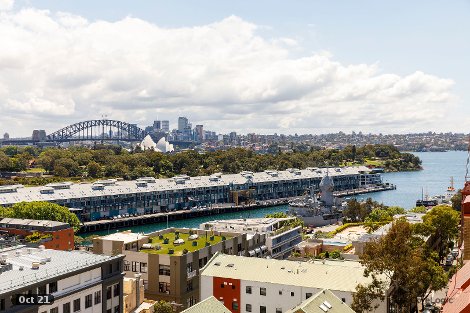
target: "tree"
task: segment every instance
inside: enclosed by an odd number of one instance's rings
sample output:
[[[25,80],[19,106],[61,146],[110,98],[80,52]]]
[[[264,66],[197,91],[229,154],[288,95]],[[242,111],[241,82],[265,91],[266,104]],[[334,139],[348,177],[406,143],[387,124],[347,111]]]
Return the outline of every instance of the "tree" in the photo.
[[[461,211],[462,195],[461,190],[458,190],[458,192],[452,196],[451,200],[452,206],[454,210]]]
[[[460,214],[451,207],[447,205],[439,205],[432,208],[423,218],[423,234],[435,236],[439,243],[438,251],[439,253],[439,258],[442,259],[448,246],[450,241],[454,240],[459,235]]]
[[[356,287],[358,292],[354,298],[354,306],[363,309],[358,312],[367,312],[367,303],[372,304],[372,300],[382,297],[388,289],[388,283],[392,284],[390,297],[392,304],[397,308],[397,312],[409,312],[416,304],[417,298],[421,297],[423,301],[428,297],[430,292],[443,288],[447,281],[447,277],[437,261],[437,257],[414,231],[414,227],[404,219],[399,219],[394,222],[386,235],[366,244],[360,261],[365,267],[365,276],[373,278],[369,285]]]
[[[88,163],[87,168],[88,176],[93,178],[97,178],[102,176],[102,169],[100,165],[96,162],[94,161],[90,161],[92,162]]]
[[[80,227],[80,222],[76,215],[68,210],[68,208],[53,203],[38,201],[32,202],[22,202],[14,204],[11,208],[2,208],[0,211],[0,216],[3,217],[40,220],[46,220],[57,221],[67,223],[73,227],[75,231],[78,231]]]
[[[170,303],[162,300],[159,301],[154,304],[154,312],[157,313],[175,313],[175,311]]]
[[[355,312],[359,313],[368,312],[372,311],[376,309],[380,306],[380,302],[385,299],[385,295],[384,291],[387,287],[384,281],[379,280],[374,276],[372,276],[372,282],[368,285],[357,284],[356,290],[353,296],[353,301],[351,307]]]
[[[427,212],[427,208],[423,206],[419,206],[415,207],[410,210],[409,211],[413,213],[420,213],[425,214]]]

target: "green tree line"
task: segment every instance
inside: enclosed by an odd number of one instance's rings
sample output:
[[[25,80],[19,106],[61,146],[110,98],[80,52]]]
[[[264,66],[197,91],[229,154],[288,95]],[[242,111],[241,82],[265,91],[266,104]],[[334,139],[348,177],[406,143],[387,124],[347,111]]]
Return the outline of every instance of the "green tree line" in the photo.
[[[289,168],[298,168],[360,164],[365,164],[369,160],[373,160],[388,171],[416,170],[420,169],[421,163],[420,159],[412,154],[402,153],[392,146],[384,145],[367,145],[362,147],[349,146],[341,150],[329,149],[292,152],[267,154],[259,154],[247,149],[239,148],[201,153],[192,150],[169,154],[152,151],[142,151],[138,150],[130,152],[117,146],[98,146],[92,149],[84,147],[56,148],[48,148],[42,149],[31,147],[5,147],[0,149],[0,171],[21,171],[27,169],[29,164],[42,168],[55,177],[66,178],[113,178],[133,179],[144,176],[170,177],[180,174],[185,174],[190,176],[209,175],[217,172],[230,173],[237,173],[245,170],[257,172],[269,169],[282,170]],[[40,178],[32,179],[28,178],[22,180],[30,185],[38,185],[49,182],[55,178]],[[10,181],[3,180],[2,184],[15,183]]]

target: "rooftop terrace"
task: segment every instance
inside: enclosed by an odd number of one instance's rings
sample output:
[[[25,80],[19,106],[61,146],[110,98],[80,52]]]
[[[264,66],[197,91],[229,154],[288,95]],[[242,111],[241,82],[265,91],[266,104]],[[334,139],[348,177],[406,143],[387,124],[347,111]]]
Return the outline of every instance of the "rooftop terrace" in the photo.
[[[174,231],[156,236],[154,236],[149,238],[149,244],[153,248],[143,249],[139,251],[154,254],[164,254],[183,255],[185,251],[189,252],[193,252],[208,246],[212,246],[232,237],[217,235],[213,235],[209,232],[206,232],[207,235],[183,233]]]

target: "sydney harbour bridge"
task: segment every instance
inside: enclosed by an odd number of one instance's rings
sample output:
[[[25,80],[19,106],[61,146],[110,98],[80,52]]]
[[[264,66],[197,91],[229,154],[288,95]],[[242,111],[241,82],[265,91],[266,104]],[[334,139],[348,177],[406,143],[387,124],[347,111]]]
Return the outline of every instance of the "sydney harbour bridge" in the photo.
[[[64,143],[81,141],[86,142],[102,142],[106,141],[119,142],[139,142],[143,140],[147,133],[136,125],[121,121],[106,119],[101,119],[97,120],[89,120],[76,123],[65,127],[47,135],[45,134],[34,136],[27,138],[13,138],[0,140],[0,144],[7,145],[17,144],[20,145],[29,144],[44,145],[49,144],[51,145]]]

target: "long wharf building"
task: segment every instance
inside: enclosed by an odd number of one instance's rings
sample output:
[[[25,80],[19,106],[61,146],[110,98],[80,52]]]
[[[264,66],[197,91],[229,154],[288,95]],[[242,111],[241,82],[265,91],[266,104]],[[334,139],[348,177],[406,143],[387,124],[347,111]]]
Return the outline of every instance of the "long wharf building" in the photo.
[[[289,169],[285,171],[275,171],[271,170],[255,173],[246,171],[238,174],[216,174],[209,176],[190,177],[185,175],[181,175],[166,179],[156,179],[152,177],[146,177],[131,181],[122,181],[111,179],[87,183],[76,184],[68,182],[50,184],[39,187],[25,187],[18,185],[0,187],[0,206],[8,206],[25,201],[46,201],[65,206],[75,211],[82,221],[92,221],[124,214],[144,214],[155,213],[163,211],[183,209],[197,205],[205,205],[227,203],[240,204],[266,200],[301,196],[312,187],[317,191],[321,180],[328,173],[333,179],[336,191],[355,189],[363,186],[362,182],[374,180],[380,182],[380,174],[371,173],[370,169],[364,166],[359,167],[325,168]]]

